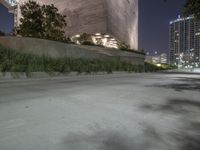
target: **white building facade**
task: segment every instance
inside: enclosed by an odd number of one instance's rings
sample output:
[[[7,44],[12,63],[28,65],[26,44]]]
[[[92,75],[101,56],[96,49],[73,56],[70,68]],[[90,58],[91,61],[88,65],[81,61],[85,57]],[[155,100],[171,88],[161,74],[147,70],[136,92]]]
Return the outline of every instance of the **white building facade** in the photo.
[[[41,4],[49,5],[50,4],[54,4],[58,9],[60,13],[67,16],[66,19],[67,25],[65,29],[66,36],[69,37],[82,34],[83,33],[94,34],[99,33],[105,35],[109,35],[117,40],[123,41],[130,45],[130,48],[138,50],[138,0],[34,0]],[[20,24],[20,6],[29,0],[18,0],[17,3],[16,21],[16,25]]]

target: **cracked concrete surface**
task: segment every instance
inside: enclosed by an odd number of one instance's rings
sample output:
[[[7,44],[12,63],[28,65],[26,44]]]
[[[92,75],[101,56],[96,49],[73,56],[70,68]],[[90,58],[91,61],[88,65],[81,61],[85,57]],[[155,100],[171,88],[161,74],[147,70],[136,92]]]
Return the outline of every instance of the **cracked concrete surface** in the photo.
[[[185,74],[158,74],[121,74],[90,76],[82,76],[33,80],[26,80],[0,81],[0,150],[96,150],[200,150],[200,102],[199,75]]]

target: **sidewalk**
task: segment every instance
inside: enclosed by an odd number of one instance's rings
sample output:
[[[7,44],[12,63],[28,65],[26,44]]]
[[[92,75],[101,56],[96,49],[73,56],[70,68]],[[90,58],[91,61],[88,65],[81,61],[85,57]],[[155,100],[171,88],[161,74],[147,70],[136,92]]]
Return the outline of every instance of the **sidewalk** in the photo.
[[[200,68],[196,68],[192,70],[190,69],[181,69],[167,70],[163,71],[163,72],[170,73],[182,73],[195,74],[200,74]]]

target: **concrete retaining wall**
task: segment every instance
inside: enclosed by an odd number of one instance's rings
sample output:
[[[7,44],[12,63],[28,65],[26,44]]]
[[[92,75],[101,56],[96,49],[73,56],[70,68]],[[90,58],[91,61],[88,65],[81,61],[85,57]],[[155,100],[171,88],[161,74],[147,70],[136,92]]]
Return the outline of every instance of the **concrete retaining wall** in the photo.
[[[51,73],[45,72],[33,72],[29,73],[21,72],[0,72],[0,82],[6,82],[10,81],[12,82],[14,80],[18,81],[26,79],[48,79],[46,80],[50,79],[63,78],[68,78],[76,76],[90,76],[95,77],[93,76],[112,75],[128,75],[135,74],[137,73],[123,72],[115,71],[111,73],[104,72],[88,73],[84,73],[72,72],[68,73],[52,72]],[[139,74],[138,72],[137,74]]]
[[[44,55],[50,57],[55,58],[70,57],[74,58],[95,59],[100,59],[115,60],[119,60],[127,62],[134,64],[144,64],[144,60],[145,58],[144,54],[137,53],[133,52],[129,52],[113,49],[104,48],[95,46],[85,46],[81,45],[67,44],[59,42],[52,41],[41,39],[32,38],[12,37],[0,37],[0,43],[3,47],[13,49],[20,52],[37,55],[40,56]]]

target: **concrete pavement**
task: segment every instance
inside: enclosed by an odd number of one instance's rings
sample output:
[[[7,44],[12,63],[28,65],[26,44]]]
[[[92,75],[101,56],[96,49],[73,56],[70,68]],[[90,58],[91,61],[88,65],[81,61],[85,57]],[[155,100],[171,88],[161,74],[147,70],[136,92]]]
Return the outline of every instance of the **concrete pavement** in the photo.
[[[111,75],[81,76],[61,78],[30,80],[22,80],[0,81],[0,150],[200,150],[200,76],[189,74],[170,74],[158,73],[156,74],[119,74]]]

